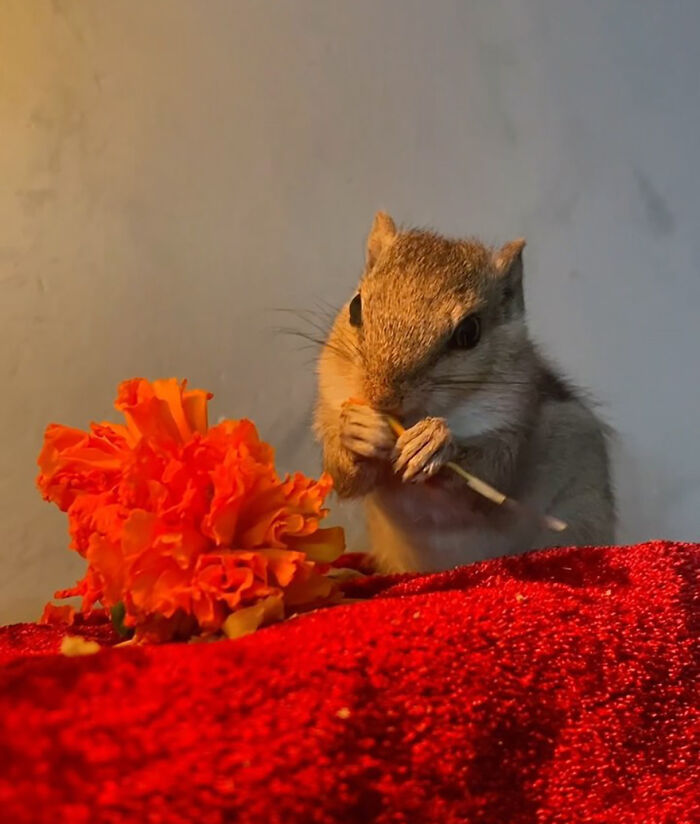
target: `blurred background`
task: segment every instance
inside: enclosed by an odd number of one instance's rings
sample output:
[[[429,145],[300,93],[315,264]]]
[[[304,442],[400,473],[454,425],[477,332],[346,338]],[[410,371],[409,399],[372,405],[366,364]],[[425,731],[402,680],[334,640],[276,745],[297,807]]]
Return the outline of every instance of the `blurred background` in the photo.
[[[84,564],[67,546],[65,515],[42,501],[33,484],[44,427],[50,420],[81,427],[93,419],[117,418],[110,408],[119,382],[128,377],[182,377],[215,393],[212,418],[249,416],[278,450],[280,468],[319,472],[319,455],[309,431],[314,389],[313,351],[275,330],[291,322],[276,309],[312,310],[347,299],[361,271],[365,238],[375,209],[387,209],[398,221],[499,242],[526,235],[526,296],[533,335],[568,373],[600,400],[603,417],[618,431],[613,456],[621,515],[620,542],[655,537],[700,539],[700,378],[700,169],[697,159],[700,129],[700,4],[695,0],[492,0],[482,3],[453,0],[294,0],[92,0],[0,0],[0,374],[6,395],[0,406],[0,563],[0,622],[34,619],[56,588],[73,584]],[[345,509],[335,509],[336,519],[355,521]]]

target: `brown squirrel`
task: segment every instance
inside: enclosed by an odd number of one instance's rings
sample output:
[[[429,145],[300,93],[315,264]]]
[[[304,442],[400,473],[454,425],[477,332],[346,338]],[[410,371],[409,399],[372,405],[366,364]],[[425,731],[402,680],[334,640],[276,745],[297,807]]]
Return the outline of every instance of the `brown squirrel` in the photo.
[[[365,497],[372,551],[384,571],[444,569],[482,558],[553,545],[608,544],[614,542],[615,512],[604,426],[575,390],[546,363],[529,338],[525,320],[522,253],[526,241],[518,239],[495,251],[475,240],[452,240],[427,231],[398,231],[391,217],[377,213],[367,243],[366,265],[357,292],[338,314],[320,356],[315,429],[322,446],[324,463],[340,497]],[[532,509],[554,513],[569,525],[561,535],[549,534],[536,520],[482,500],[444,467],[450,460]],[[407,430],[396,440],[385,415],[398,417]]]

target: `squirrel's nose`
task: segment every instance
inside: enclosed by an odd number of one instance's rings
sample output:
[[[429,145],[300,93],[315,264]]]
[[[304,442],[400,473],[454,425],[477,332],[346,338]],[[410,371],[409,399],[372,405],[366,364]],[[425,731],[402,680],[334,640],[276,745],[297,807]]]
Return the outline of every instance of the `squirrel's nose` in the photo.
[[[368,381],[365,389],[366,397],[370,405],[376,410],[387,414],[400,415],[403,401],[403,394],[398,387],[390,385],[377,381]]]

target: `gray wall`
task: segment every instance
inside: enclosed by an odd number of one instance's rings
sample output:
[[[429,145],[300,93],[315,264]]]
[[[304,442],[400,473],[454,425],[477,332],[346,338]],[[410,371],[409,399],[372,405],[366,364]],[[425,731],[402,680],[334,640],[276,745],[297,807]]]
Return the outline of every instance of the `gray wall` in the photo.
[[[700,123],[698,0],[558,0],[281,2],[202,0],[0,0],[0,374],[2,378],[0,510],[0,621],[34,618],[55,587],[73,583],[83,564],[65,549],[65,517],[40,500],[33,484],[43,428],[50,419],[78,426],[109,415],[117,382],[132,375],[181,376],[215,392],[214,417],[250,415],[279,450],[280,467],[317,471],[319,458],[307,430],[313,389],[312,354],[273,330],[282,323],[274,308],[313,309],[319,300],[337,304],[348,295],[360,270],[365,235],[374,209],[388,208],[398,220],[499,241],[526,234],[527,297],[534,334],[572,375],[603,401],[603,413],[619,432],[616,463],[624,539],[700,537],[699,341],[700,265],[698,138]]]

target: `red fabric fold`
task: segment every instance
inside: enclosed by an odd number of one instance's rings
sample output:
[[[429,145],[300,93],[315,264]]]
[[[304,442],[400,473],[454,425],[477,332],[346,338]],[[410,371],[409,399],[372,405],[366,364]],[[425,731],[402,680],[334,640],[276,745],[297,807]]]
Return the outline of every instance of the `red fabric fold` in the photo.
[[[698,709],[698,545],[657,542],[629,548],[554,550],[485,562],[448,573],[410,578],[376,578],[348,585],[348,593],[368,600],[317,611],[235,641],[103,650],[94,655],[69,659],[57,653],[64,631],[109,644],[117,641],[107,624],[78,622],[70,627],[18,625],[0,629],[0,803],[3,820],[19,823],[72,822],[432,822],[682,824],[699,820]]]

